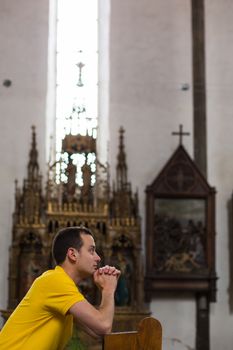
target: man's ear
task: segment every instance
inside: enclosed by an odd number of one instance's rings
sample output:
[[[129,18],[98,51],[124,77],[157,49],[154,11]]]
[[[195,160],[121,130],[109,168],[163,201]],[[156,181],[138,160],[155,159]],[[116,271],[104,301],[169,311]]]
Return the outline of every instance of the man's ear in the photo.
[[[76,249],[72,248],[68,248],[67,252],[67,256],[70,260],[74,262],[77,261],[78,255],[78,253]]]

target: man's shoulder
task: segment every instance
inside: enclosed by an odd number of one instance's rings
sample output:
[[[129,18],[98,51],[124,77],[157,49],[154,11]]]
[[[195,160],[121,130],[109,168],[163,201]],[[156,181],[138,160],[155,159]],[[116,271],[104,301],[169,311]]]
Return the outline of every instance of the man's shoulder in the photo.
[[[60,283],[71,283],[73,286],[74,282],[66,273],[61,266],[57,266],[53,269],[52,269],[45,271],[42,275],[37,278],[37,283],[41,284],[46,283],[46,284],[49,283],[55,284]]]

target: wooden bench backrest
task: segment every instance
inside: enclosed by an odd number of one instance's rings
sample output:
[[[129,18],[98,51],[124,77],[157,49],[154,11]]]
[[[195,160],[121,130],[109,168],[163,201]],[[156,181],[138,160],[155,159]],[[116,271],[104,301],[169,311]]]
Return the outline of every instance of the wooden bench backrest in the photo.
[[[159,321],[151,317],[145,317],[139,324],[137,331],[129,332],[112,333],[105,336],[103,342],[103,350],[162,350],[162,329],[161,325]]]

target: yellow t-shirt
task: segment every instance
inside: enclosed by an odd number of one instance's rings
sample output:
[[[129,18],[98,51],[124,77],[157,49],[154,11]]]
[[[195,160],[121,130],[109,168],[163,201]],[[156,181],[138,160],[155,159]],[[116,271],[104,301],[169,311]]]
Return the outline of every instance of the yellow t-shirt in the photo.
[[[72,315],[67,314],[68,309],[77,302],[84,300],[84,296],[79,291],[73,280],[69,277],[61,267],[57,266],[54,270],[49,270],[36,279],[28,292],[11,315],[6,323],[0,333],[0,350],[62,350],[71,336],[73,328],[73,319]]]

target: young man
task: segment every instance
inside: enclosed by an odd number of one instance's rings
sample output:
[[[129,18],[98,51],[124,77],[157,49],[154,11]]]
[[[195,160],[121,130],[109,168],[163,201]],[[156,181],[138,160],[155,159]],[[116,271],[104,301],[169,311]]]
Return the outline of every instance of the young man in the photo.
[[[48,270],[35,280],[27,293],[10,317],[4,326],[0,333],[0,350],[63,350],[72,333],[73,323],[73,318],[90,334],[94,336],[100,336],[110,332],[111,330],[114,312],[114,296],[120,271],[114,267],[106,266],[98,269],[100,258],[96,252],[94,240],[90,230],[80,227],[71,227],[60,230],[55,237],[53,243],[52,251],[54,259],[57,265],[54,270]],[[78,290],[77,284],[82,280],[90,276],[92,274],[95,283],[101,291],[101,303],[98,309],[91,305]]]

